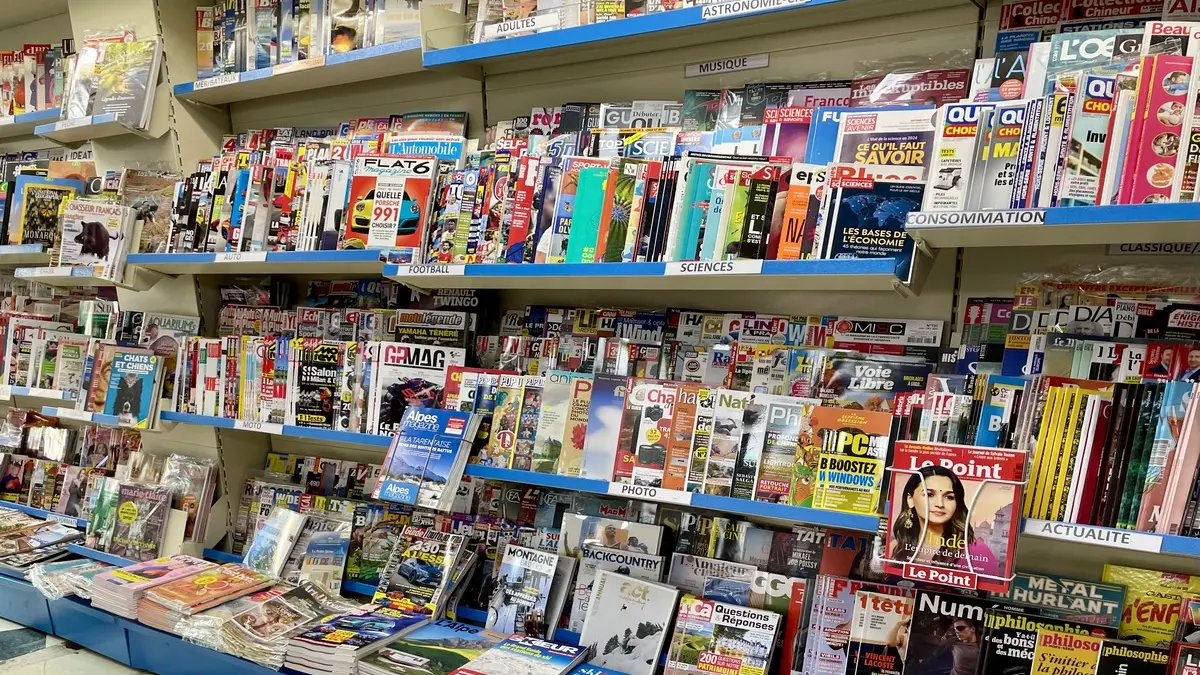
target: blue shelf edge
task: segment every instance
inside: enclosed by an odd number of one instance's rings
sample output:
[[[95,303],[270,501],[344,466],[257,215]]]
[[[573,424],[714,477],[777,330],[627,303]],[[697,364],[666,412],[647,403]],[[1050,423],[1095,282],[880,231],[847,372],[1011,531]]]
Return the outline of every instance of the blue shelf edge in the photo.
[[[7,245],[0,245],[0,256],[9,255],[22,255],[42,253],[44,250],[44,244],[11,244]]]
[[[1188,202],[1186,203],[1171,203],[1066,207],[1057,207],[1045,209],[1045,226],[1064,226],[1115,223],[1139,223],[1161,221],[1200,221],[1200,202]]]
[[[463,277],[659,277],[666,276],[667,262],[603,262],[599,263],[537,263],[525,264],[475,263],[457,266],[462,267]],[[760,274],[764,276],[819,275],[894,275],[900,260],[893,258],[861,258],[863,259],[764,260]],[[391,277],[403,277],[402,269],[408,265],[386,264],[382,274]]]
[[[381,253],[386,253],[386,249],[363,249],[359,250],[279,251],[268,251],[266,257],[266,263],[327,263],[332,264],[352,262],[366,262],[379,261],[382,266]],[[187,253],[148,253],[128,254],[126,263],[143,265],[162,264],[216,264],[216,257],[223,253],[210,253],[191,252]]]
[[[1076,531],[1075,536],[1061,535],[1050,535],[1034,532],[1029,529],[1028,519],[1022,519],[1021,534],[1042,539],[1074,542],[1082,544],[1124,550],[1146,551],[1193,557],[1200,557],[1200,538],[1175,535],[1170,535],[1101,526],[1060,523]],[[1137,539],[1143,542],[1157,540],[1158,551],[1148,551],[1141,546],[1121,540]],[[1094,538],[1103,537],[1104,541],[1088,541],[1088,534]]]
[[[345,443],[355,445],[387,448],[391,442],[392,437],[361,433],[283,425],[282,436],[329,442]],[[227,418],[195,414],[163,411],[160,415],[160,421],[230,429],[236,428],[236,420]]]
[[[242,557],[235,554],[215,549],[206,549],[203,550],[203,557],[207,560],[223,563],[235,563],[240,564],[242,561]]]
[[[34,507],[6,501],[0,501],[0,509],[8,509],[20,511],[29,515],[47,520],[54,520],[60,522],[64,522],[68,520],[74,520],[74,527],[85,528],[88,522],[84,519],[76,518]]]
[[[582,26],[548,31],[529,35],[427,51],[422,55],[425,68],[478,61],[630,37],[665,31],[696,27],[717,21],[725,21],[744,17],[836,3],[843,0],[802,0],[791,4],[758,12],[733,15],[707,21],[703,19],[704,8],[699,6],[649,14]]]
[[[343,581],[342,585],[342,589],[355,594],[369,597],[373,596],[376,590],[376,586],[359,582],[351,581]]]
[[[69,551],[78,555],[119,567],[125,567],[135,564],[135,561],[130,560],[111,554],[96,550],[77,544],[68,544],[67,547]]]
[[[106,113],[106,114],[90,116],[87,124],[82,124],[77,127],[67,127],[70,129],[91,127],[118,121],[116,113]],[[57,127],[58,121],[46,124],[35,126],[34,131],[34,135],[43,135],[61,131]],[[62,129],[63,132],[68,129]]]

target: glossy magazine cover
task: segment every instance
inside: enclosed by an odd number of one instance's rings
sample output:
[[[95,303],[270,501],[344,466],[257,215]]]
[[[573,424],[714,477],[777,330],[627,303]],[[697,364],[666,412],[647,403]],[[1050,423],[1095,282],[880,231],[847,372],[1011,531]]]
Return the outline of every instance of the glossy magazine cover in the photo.
[[[405,412],[385,458],[381,477],[372,496],[377,499],[413,505],[419,504],[427,508],[436,508],[452,480],[458,455],[469,450],[468,442],[472,439],[472,413],[468,413],[431,408],[409,407]]]
[[[890,502],[884,554],[885,571],[911,580],[931,582],[971,590],[1005,591],[1014,575],[1014,551],[1020,522],[1016,515],[1022,492],[1025,451],[933,443],[900,441],[895,444],[892,467]]]

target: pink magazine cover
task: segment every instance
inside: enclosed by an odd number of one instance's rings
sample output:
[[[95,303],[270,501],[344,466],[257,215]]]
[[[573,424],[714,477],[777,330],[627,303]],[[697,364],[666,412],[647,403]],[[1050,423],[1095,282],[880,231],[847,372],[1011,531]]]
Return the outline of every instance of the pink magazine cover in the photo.
[[[1150,77],[1140,77],[1138,83],[1137,96],[1127,141],[1126,147],[1132,149],[1139,148],[1144,130],[1145,104],[1150,94]],[[1135,182],[1134,177],[1140,167],[1140,155],[1134,154],[1126,160],[1123,169],[1123,175],[1118,177],[1120,184],[1116,204],[1129,204],[1130,195]],[[1152,71],[1158,56],[1142,57],[1139,72],[1144,74]]]
[[[1169,476],[1167,490],[1162,502],[1162,514],[1157,523],[1155,531],[1160,534],[1175,535],[1180,534],[1186,509],[1191,496],[1200,458],[1200,400],[1200,383],[1192,386],[1190,399],[1179,434],[1179,440]]]
[[[764,113],[764,124],[765,128],[762,154],[769,156],[789,156],[793,163],[802,163],[804,159],[813,109],[809,107],[782,107],[767,109]]]
[[[106,572],[97,576],[94,582],[111,584],[125,592],[134,593],[165,583],[189,576],[214,566],[211,562],[180,554],[175,556],[159,558]]]
[[[1134,204],[1164,202],[1169,200],[1174,185],[1187,99],[1193,67],[1191,56],[1158,55],[1152,70],[1148,71],[1143,66],[1142,77],[1148,77],[1149,98],[1145,102],[1139,101],[1142,111],[1142,134],[1137,146],[1138,168],[1134,176],[1129,202]]]

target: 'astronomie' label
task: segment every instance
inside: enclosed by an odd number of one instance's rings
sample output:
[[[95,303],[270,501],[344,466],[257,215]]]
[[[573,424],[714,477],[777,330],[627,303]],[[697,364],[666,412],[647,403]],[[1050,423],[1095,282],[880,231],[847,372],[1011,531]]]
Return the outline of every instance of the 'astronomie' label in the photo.
[[[748,14],[804,5],[808,4],[813,0],[732,0],[734,1],[705,5],[702,9],[702,19],[706,21],[744,14]]]

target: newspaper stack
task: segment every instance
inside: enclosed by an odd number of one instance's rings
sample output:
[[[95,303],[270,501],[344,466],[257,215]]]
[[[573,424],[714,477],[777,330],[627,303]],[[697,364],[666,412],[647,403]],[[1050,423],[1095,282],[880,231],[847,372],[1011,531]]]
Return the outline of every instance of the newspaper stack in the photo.
[[[138,600],[148,589],[187,577],[215,566],[210,562],[181,554],[138,563],[97,575],[93,581],[91,591],[91,602],[94,607],[134,620],[138,619]]]
[[[357,675],[359,660],[375,652],[428,622],[429,615],[409,613],[384,607],[365,608],[333,616],[288,640],[284,665],[292,669],[312,675]]]
[[[237,656],[276,670],[283,666],[291,636],[303,631],[324,617],[351,612],[360,607],[357,603],[349,603],[322,590],[319,585],[306,581],[295,587],[287,587],[286,592],[272,595],[264,601],[250,604],[230,617],[221,627],[222,649]]]

